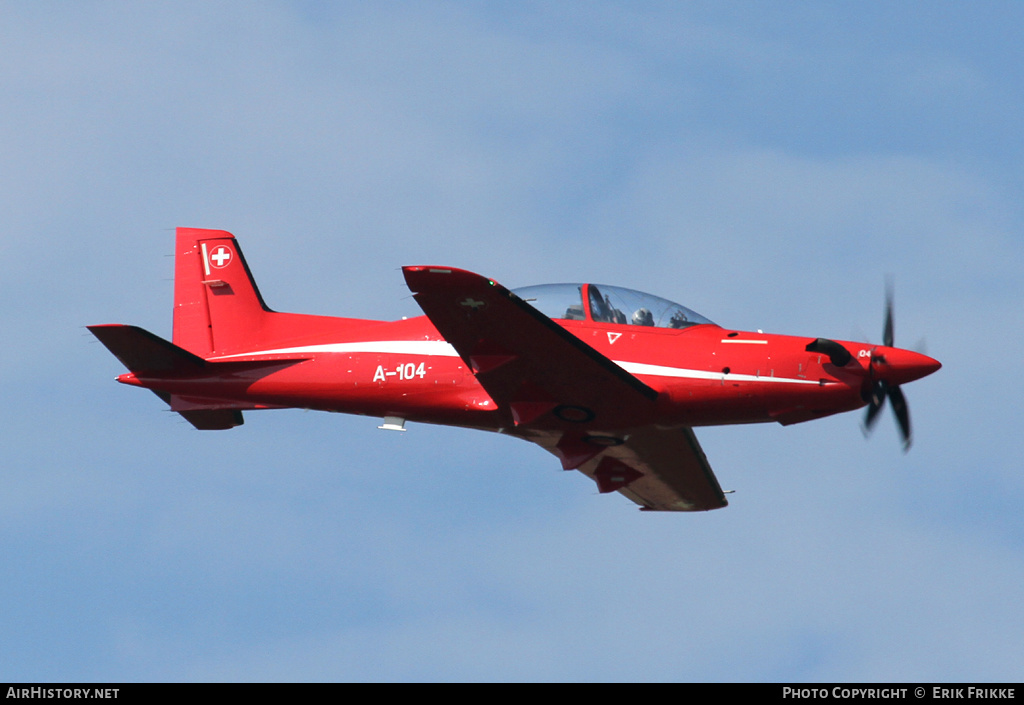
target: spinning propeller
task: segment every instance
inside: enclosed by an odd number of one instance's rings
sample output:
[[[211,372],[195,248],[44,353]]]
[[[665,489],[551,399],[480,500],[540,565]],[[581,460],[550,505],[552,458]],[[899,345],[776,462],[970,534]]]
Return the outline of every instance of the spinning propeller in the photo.
[[[903,440],[904,452],[909,450],[912,440],[911,427],[907,402],[900,388],[900,384],[922,377],[939,369],[940,363],[920,353],[894,348],[893,303],[892,286],[888,285],[886,293],[886,313],[882,345],[871,349],[867,367],[867,387],[865,391],[868,406],[863,424],[865,435],[870,433],[887,398],[895,416]]]
[[[853,374],[864,377],[862,395],[868,406],[863,426],[866,435],[870,433],[887,398],[892,408],[903,440],[905,453],[911,445],[911,427],[907,402],[901,390],[900,385],[926,376],[939,369],[941,364],[928,356],[908,350],[893,347],[893,296],[891,284],[886,291],[886,313],[882,345],[875,346],[868,350],[861,349],[856,359],[853,353],[842,344],[836,341],[820,338],[807,345],[806,351],[827,354],[832,364]],[[866,355],[867,365],[861,362]]]

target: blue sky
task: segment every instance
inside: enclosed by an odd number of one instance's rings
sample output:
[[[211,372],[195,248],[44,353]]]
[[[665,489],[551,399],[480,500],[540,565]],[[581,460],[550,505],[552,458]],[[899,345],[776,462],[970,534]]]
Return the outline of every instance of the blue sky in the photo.
[[[1024,152],[1021,136],[1024,5],[1012,2],[615,3],[7,2],[0,7],[0,291],[3,295],[0,529],[0,681],[381,680],[1015,681],[1022,677],[1024,533],[1017,350],[1022,348]],[[675,299],[726,326],[800,335],[879,340],[887,274],[896,280],[896,343],[919,346],[945,364],[941,372],[906,388],[915,428],[915,447],[904,457],[889,414],[865,442],[854,413],[802,425],[698,429],[698,436],[723,486],[736,491],[725,511],[691,515],[645,515],[523,442],[464,430],[414,425],[404,434],[380,432],[377,419],[288,411],[247,414],[244,427],[221,433],[197,433],[148,394],[113,383],[120,366],[83,326],[125,321],[169,337],[175,226],[222,228],[238,235],[267,302],[277,310],[389,319],[419,313],[398,271],[403,264],[446,264],[477,270],[511,287],[578,279],[615,283]]]

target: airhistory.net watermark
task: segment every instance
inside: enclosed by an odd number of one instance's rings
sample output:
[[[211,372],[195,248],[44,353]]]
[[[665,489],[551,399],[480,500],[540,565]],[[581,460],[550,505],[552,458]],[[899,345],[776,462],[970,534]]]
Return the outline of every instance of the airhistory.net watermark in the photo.
[[[117,699],[119,688],[63,688],[41,687],[7,687],[5,698],[33,699]]]

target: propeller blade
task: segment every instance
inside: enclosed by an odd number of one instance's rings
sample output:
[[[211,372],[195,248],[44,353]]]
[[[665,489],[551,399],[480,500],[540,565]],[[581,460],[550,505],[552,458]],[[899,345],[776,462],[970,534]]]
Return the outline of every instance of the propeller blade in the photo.
[[[891,282],[887,282],[886,289],[886,313],[884,330],[883,335],[883,344],[887,347],[893,347],[894,341],[893,310],[893,288]]]
[[[887,393],[892,408],[901,432],[904,444],[904,452],[908,451],[911,445],[911,430],[908,407],[904,396],[899,386],[893,386],[888,389]]]
[[[863,423],[865,435],[870,433],[884,404],[886,396],[885,391],[885,382],[877,381],[872,386],[872,390],[868,408]]]

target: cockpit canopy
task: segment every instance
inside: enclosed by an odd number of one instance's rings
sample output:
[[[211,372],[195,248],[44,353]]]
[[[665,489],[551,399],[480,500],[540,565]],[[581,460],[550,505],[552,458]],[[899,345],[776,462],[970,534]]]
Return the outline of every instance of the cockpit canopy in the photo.
[[[679,304],[648,294],[620,287],[594,284],[547,284],[514,289],[514,293],[552,319],[575,320],[590,320],[594,322],[679,329],[694,325],[713,323],[708,319]]]

